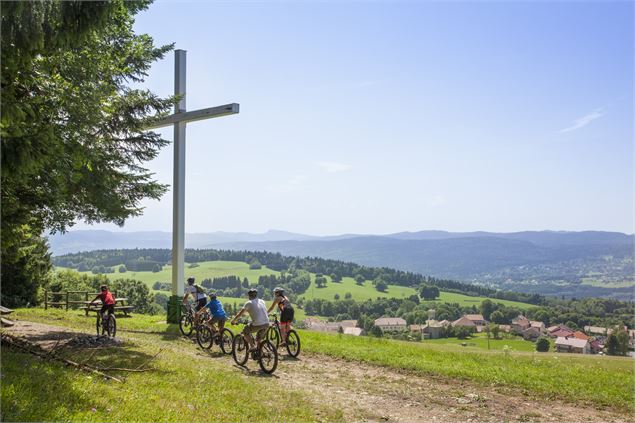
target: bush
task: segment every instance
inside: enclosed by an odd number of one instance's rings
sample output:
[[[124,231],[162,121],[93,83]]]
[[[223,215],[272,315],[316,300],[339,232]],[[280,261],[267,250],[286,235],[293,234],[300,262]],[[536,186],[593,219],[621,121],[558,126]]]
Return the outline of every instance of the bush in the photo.
[[[340,296],[337,292],[334,296],[335,301],[336,300],[339,300],[340,298]]]
[[[125,273],[127,270],[125,265],[121,265],[118,270],[120,274],[121,273]]]
[[[472,328],[464,326],[458,326],[454,327],[454,332],[455,336],[459,339],[465,339],[469,337],[473,331]]]
[[[154,283],[152,287],[154,290],[163,291],[170,291],[171,289],[171,284],[167,282],[160,282],[158,281]]]
[[[161,265],[157,263],[157,264],[154,265],[152,269],[152,272],[156,273],[161,271]]]
[[[262,268],[262,264],[255,258],[251,260],[249,264],[249,269],[253,270],[257,270]]]
[[[539,337],[536,342],[536,351],[541,352],[548,352],[550,348],[550,343],[547,337]]]
[[[350,292],[346,292],[344,298],[346,299],[350,299],[352,298],[352,294]]]

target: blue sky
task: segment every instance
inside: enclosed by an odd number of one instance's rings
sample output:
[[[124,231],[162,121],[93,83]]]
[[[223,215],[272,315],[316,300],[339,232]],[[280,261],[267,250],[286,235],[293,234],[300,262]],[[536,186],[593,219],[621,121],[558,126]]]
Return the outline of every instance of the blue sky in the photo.
[[[262,232],[272,228],[313,234],[376,233],[438,229],[454,231],[609,230],[634,233],[633,112],[633,2],[300,2],[230,2],[158,2],[137,17],[136,30],[153,36],[157,44],[172,43],[188,52],[188,110],[235,102],[241,103],[241,114],[188,125],[186,180],[186,232],[235,231]],[[171,230],[171,191],[159,202],[147,200],[144,216],[129,220],[123,228],[102,224],[94,227],[123,230]],[[173,54],[154,66],[145,86],[164,96],[173,91]],[[169,145],[150,166],[160,181],[171,183],[172,149]]]

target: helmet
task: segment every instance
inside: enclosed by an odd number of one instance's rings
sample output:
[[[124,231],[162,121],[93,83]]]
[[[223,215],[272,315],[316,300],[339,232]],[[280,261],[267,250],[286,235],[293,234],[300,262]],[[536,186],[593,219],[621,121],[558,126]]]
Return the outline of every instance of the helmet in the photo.
[[[195,278],[193,277],[189,277],[187,280],[187,281],[189,285],[193,285],[195,281]]]
[[[217,294],[214,292],[213,292],[209,293],[210,300],[211,299],[215,299],[217,298]]]
[[[273,291],[274,293],[275,294],[284,295],[284,289],[280,287],[276,287],[276,289],[275,287]]]
[[[105,291],[108,290],[108,286],[106,285],[101,285],[100,288],[101,291]]]
[[[249,297],[253,297],[257,296],[258,292],[257,289],[251,288],[253,289],[249,289],[248,292]]]

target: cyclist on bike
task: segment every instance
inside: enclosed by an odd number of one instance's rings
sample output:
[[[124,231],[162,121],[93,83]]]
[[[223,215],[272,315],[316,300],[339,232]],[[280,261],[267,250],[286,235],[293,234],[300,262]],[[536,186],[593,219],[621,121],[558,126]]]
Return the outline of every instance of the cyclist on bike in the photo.
[[[102,307],[99,312],[103,321],[104,318],[104,314],[107,310],[107,318],[114,313],[115,300],[113,295],[109,290],[107,285],[101,285],[100,289],[101,293],[99,294],[90,302],[89,307],[92,306],[97,299],[100,299],[102,303]]]
[[[211,316],[211,318],[206,324],[211,328],[213,333],[216,329],[213,327],[215,322],[218,326],[218,330],[217,334],[222,334],[227,317],[222,304],[217,298],[217,296],[215,293],[211,293],[209,302],[200,310],[196,312],[195,316],[198,318],[205,312],[206,308]]]
[[[281,346],[286,346],[287,334],[290,329],[291,324],[294,318],[294,309],[289,300],[284,294],[284,289],[280,287],[276,287],[274,290],[274,299],[268,310],[269,314],[276,305],[277,305],[281,313],[279,325],[282,340],[281,342]]]
[[[232,320],[230,324],[235,325],[237,320],[246,312],[250,315],[252,321],[244,327],[243,332],[250,348],[250,352],[254,352],[269,327],[269,320],[265,302],[257,297],[258,291],[252,288],[248,292],[248,296],[249,300]],[[255,346],[251,333],[257,332],[257,342]]]
[[[187,279],[188,287],[186,285],[183,300],[183,304],[187,304],[187,299],[191,293],[196,303],[195,310],[197,312],[205,306],[207,302],[207,297],[204,288],[197,284],[195,284],[195,277],[191,277]]]

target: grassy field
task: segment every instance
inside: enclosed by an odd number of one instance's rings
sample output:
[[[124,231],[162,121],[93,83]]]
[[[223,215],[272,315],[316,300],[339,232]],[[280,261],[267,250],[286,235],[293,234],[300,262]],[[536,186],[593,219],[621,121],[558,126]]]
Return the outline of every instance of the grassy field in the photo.
[[[275,396],[285,395],[266,383],[266,379],[250,377],[231,368],[218,368],[214,360],[205,361],[205,366],[192,352],[194,347],[175,336],[179,328],[161,321],[162,316],[138,316],[119,320],[120,333],[125,337],[134,336],[134,343],[118,353],[117,360],[129,361],[133,364],[161,348],[167,348],[157,363],[161,373],[130,375],[128,384],[121,386],[112,384],[50,364],[40,363],[30,358],[3,350],[2,371],[3,376],[2,395],[3,421],[28,420],[82,420],[101,421],[132,420],[157,420],[157,414],[151,414],[160,398],[159,412],[163,420],[189,421],[198,419],[230,421],[245,421],[269,412],[272,420],[282,418],[276,410]],[[624,412],[635,411],[633,396],[635,385],[633,374],[635,361],[629,358],[524,352],[509,340],[502,341],[512,345],[512,351],[488,350],[477,347],[455,345],[451,342],[409,342],[301,331],[303,351],[418,373],[463,379],[487,385],[519,389],[533,397],[548,399],[561,399],[615,408]],[[19,318],[92,331],[94,320],[77,311],[19,309],[13,315]],[[341,411],[331,408],[323,409],[303,397],[294,395],[294,406],[282,419],[289,421],[307,420],[309,415],[319,414],[323,420],[338,419]],[[258,391],[266,397],[256,407],[244,405],[240,400]],[[223,395],[219,396],[213,387],[223,383]],[[24,369],[32,369],[33,377],[24,378]],[[186,385],[193,389],[191,395],[181,387]],[[483,339],[479,337],[465,341],[469,344]],[[205,402],[205,409],[198,409]]]
[[[306,299],[320,298],[330,300],[334,299],[335,294],[339,295],[341,300],[345,298],[346,293],[350,293],[354,301],[364,301],[369,299],[384,298],[406,298],[416,293],[413,288],[394,285],[389,285],[386,292],[378,292],[369,280],[362,286],[357,285],[351,277],[344,277],[341,283],[333,283],[327,275],[328,284],[323,288],[316,288],[315,283],[315,274],[311,274],[312,279],[311,284],[305,293],[300,296]],[[279,275],[279,272],[270,269],[265,266],[257,270],[250,270],[248,264],[242,262],[222,261],[209,261],[199,263],[198,267],[190,268],[186,265],[185,273],[187,277],[192,276],[199,282],[206,278],[235,275],[241,278],[247,277],[251,283],[256,283],[260,275]],[[171,278],[171,266],[166,266],[159,272],[133,272],[117,273],[118,266],[113,266],[116,272],[105,275],[111,280],[124,277],[139,280],[145,283],[150,287],[156,282],[169,282]],[[442,291],[439,298],[435,302],[457,303],[462,306],[470,306],[474,305],[478,307],[485,297],[473,297],[465,295]],[[493,299],[494,302],[521,309],[533,307],[529,304],[512,301]],[[90,271],[81,273],[91,274]]]
[[[633,375],[635,361],[630,358],[568,354],[491,351],[468,349],[459,346],[425,341],[418,343],[304,331],[302,335],[304,350],[349,360],[359,361],[426,374],[441,375],[466,379],[490,385],[521,387],[526,393],[552,399],[560,398],[572,401],[589,402],[598,405],[617,408],[624,411],[635,411],[633,395],[635,384]]]
[[[123,346],[96,350],[90,363],[104,366],[136,368],[162,349],[161,353],[152,363],[153,371],[141,373],[110,372],[116,376],[125,376],[126,383],[121,384],[86,373],[78,372],[58,363],[43,361],[33,356],[2,347],[2,421],[215,421],[219,422],[280,421],[338,421],[341,417],[341,410],[313,401],[301,392],[294,392],[291,406],[280,407],[280,398],[289,396],[283,385],[269,383],[272,379],[241,371],[226,364],[226,360],[215,360],[207,354],[197,354],[191,342],[170,335],[178,330],[175,326],[158,323],[156,317],[136,316],[129,319],[120,319],[122,330],[149,332],[159,329],[162,334],[126,333],[128,339]],[[18,310],[14,315],[53,324],[91,331],[93,319],[85,318],[78,312]],[[83,362],[86,351],[71,353],[70,358]]]
[[[488,341],[485,333],[478,333],[467,339],[463,340],[455,338],[450,338],[430,339],[422,341],[425,345],[438,346],[445,346],[451,349],[460,350],[469,350],[480,351],[488,349]],[[502,350],[511,348],[511,351],[518,351],[531,352],[535,351],[535,343],[524,340],[518,337],[511,337],[513,338],[497,339],[490,338],[489,343],[489,350]],[[553,349],[553,341],[551,347]]]

